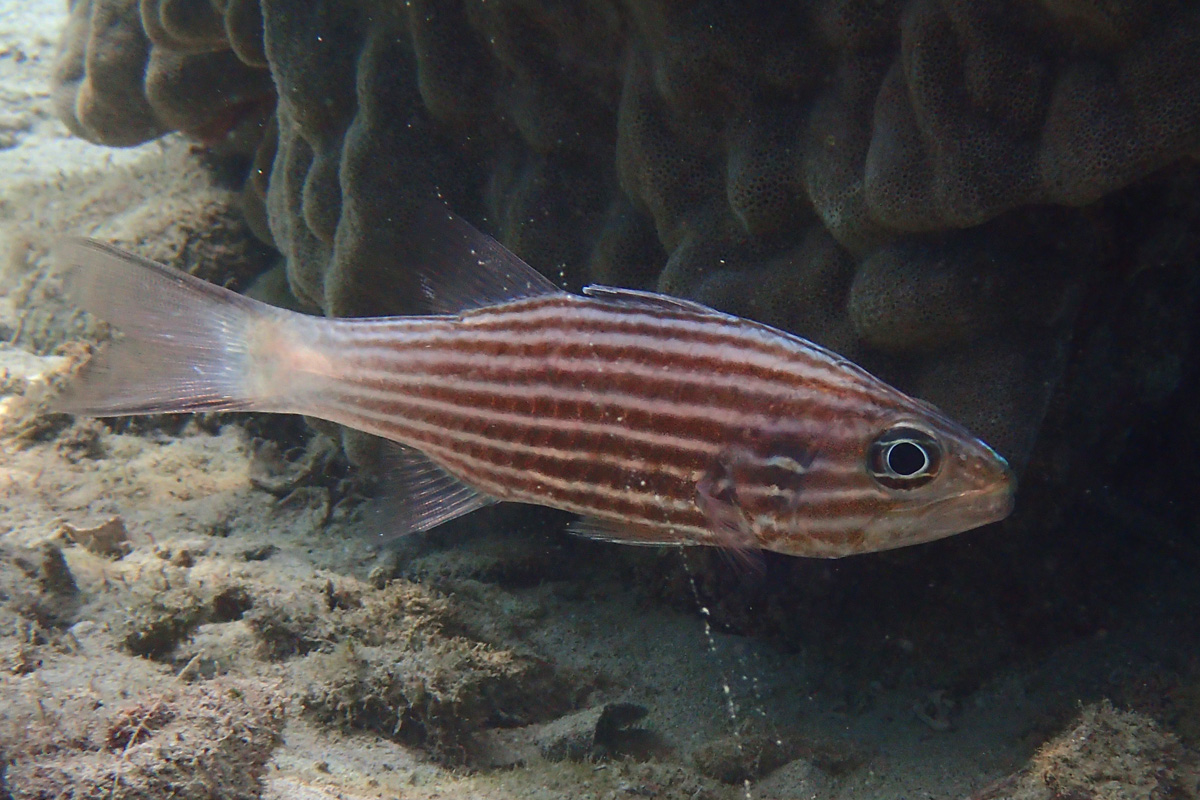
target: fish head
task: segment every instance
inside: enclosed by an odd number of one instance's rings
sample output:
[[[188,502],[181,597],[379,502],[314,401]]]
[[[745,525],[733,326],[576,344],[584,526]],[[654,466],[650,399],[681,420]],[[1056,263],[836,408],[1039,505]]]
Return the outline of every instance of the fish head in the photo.
[[[860,481],[873,492],[873,499],[865,501],[874,509],[862,531],[862,546],[865,551],[884,550],[932,541],[1004,519],[1013,510],[1016,480],[1006,460],[984,442],[938,412],[911,416],[903,415],[878,428],[860,455],[863,474]]]
[[[789,484],[772,477],[762,505],[746,509],[764,548],[799,556],[835,557],[893,549],[939,539],[1006,518],[1013,509],[1016,480],[1006,460],[981,440],[931,406],[896,393],[889,404],[861,417],[830,423],[826,447],[818,445],[807,458],[803,475],[793,473]],[[752,503],[753,491],[738,494]]]

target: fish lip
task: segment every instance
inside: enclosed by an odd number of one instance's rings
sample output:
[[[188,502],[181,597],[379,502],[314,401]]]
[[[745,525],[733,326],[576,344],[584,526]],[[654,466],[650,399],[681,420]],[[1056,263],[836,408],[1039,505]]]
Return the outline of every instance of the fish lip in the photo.
[[[1011,514],[1015,506],[1015,482],[1011,478],[997,485],[968,489],[961,492],[931,501],[912,511],[916,520],[923,520],[939,509],[952,506],[963,512],[957,517],[964,525],[957,530],[963,531],[1005,519]]]

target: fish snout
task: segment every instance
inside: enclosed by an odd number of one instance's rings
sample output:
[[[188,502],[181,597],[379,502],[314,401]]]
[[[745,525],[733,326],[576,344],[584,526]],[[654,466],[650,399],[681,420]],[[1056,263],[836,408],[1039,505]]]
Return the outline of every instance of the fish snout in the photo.
[[[995,483],[991,486],[968,494],[965,509],[969,517],[974,523],[973,527],[999,521],[1009,516],[1015,507],[1016,481],[1009,470],[1003,480]]]
[[[1017,478],[1007,460],[982,441],[977,440],[965,455],[965,485],[960,495],[963,511],[976,526],[998,521],[1007,517],[1014,509]]]

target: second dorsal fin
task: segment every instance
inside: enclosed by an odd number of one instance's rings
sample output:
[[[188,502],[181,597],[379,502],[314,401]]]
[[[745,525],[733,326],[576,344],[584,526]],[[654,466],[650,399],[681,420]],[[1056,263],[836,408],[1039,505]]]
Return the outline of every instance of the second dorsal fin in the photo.
[[[498,242],[440,204],[431,203],[416,210],[409,222],[411,229],[404,238],[413,244],[413,252],[405,254],[406,266],[416,273],[422,295],[419,305],[429,313],[452,314],[514,300],[564,293],[560,288]]]
[[[654,292],[598,285],[588,285],[581,290],[586,296],[609,301],[632,307],[638,307],[654,310],[685,311],[710,315],[722,313],[700,303]]]

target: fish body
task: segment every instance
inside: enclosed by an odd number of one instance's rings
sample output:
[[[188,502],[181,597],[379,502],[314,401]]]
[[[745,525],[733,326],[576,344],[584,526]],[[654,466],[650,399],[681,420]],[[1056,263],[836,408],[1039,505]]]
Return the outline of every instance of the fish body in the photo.
[[[563,292],[493,241],[448,215],[445,235],[459,238],[451,259],[422,272],[421,285],[433,315],[330,320],[277,309],[95,242],[77,239],[58,248],[72,296],[126,334],[81,371],[59,401],[61,410],[98,415],[225,409],[304,413],[383,437],[402,446],[397,469],[404,492],[397,527],[420,531],[495,501],[533,502],[582,515],[573,531],[598,538],[645,544],[703,544],[827,558],[880,550],[936,539],[1005,517],[1012,508],[1014,481],[1003,458],[935,408],[907,396],[835,354],[796,336],[693,303],[647,292],[590,286],[582,296]]]

